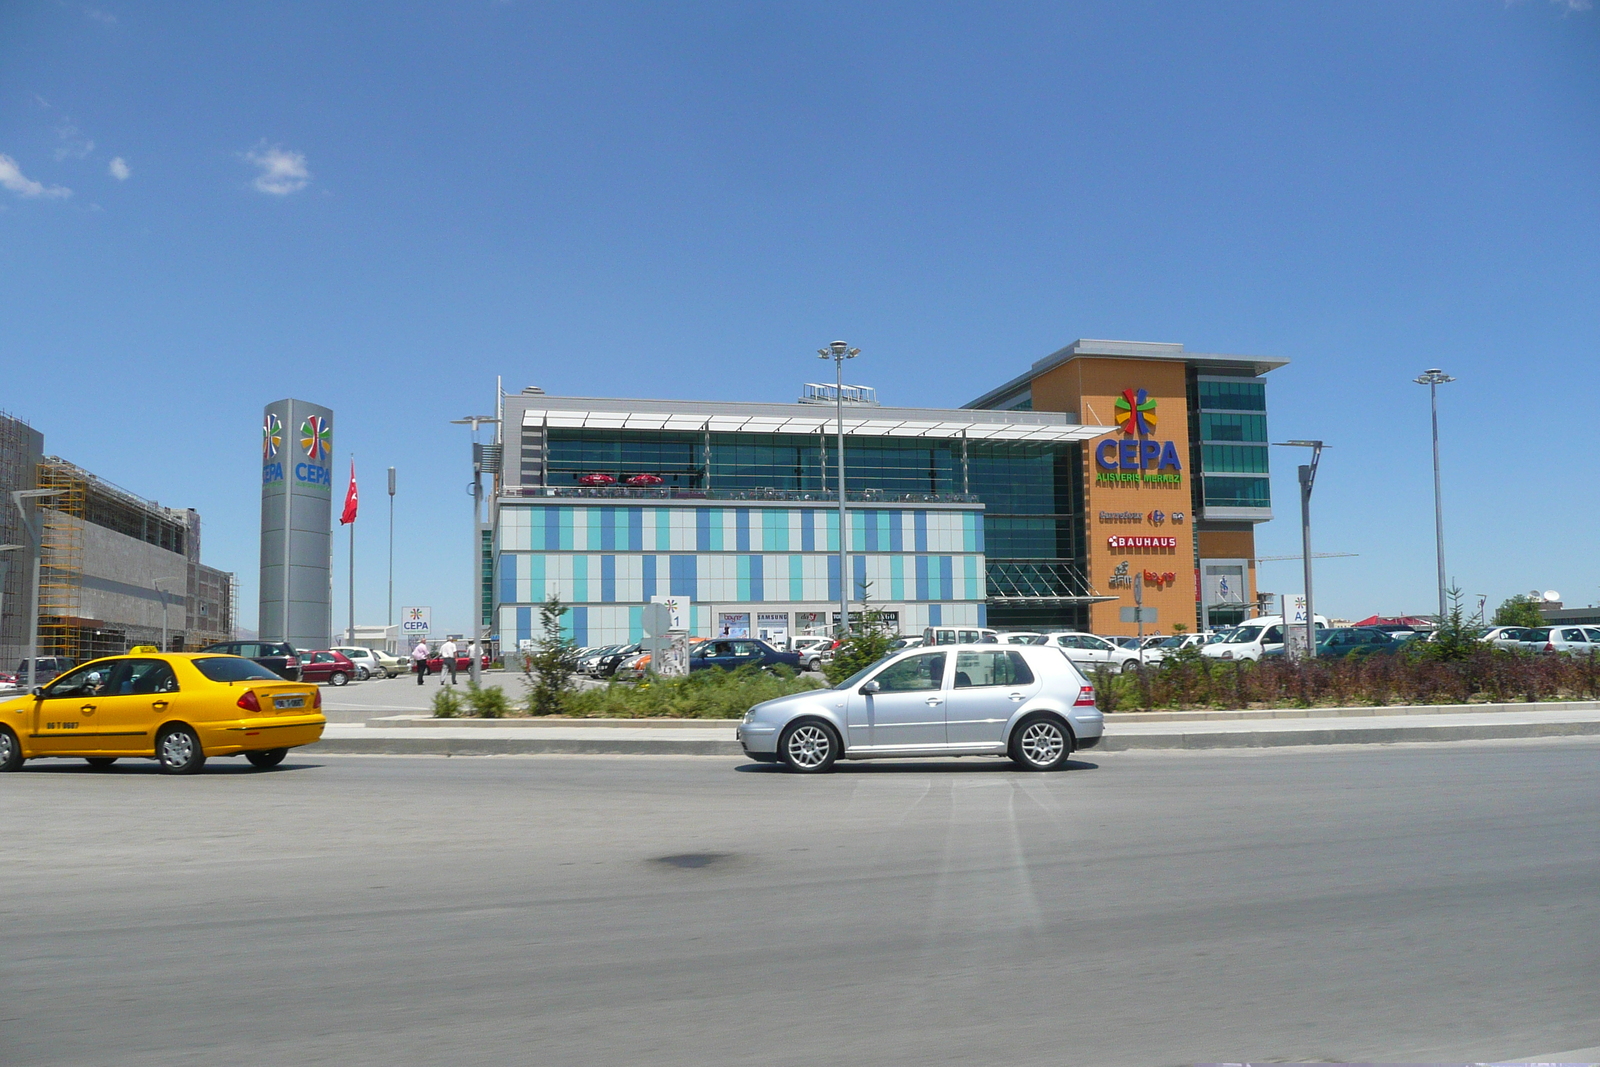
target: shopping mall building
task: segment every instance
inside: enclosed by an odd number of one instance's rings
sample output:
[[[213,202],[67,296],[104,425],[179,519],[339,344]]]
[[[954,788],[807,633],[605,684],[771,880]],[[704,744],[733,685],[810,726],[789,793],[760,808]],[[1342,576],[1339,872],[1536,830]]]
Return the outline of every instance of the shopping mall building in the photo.
[[[1142,595],[1146,632],[1220,625],[1244,618],[1255,599],[1255,524],[1271,519],[1264,375],[1287,360],[1187,352],[1178,344],[1079,340],[957,409],[880,407],[870,390],[845,386],[846,568],[852,615],[867,601],[908,634],[938,624],[1134,633],[1136,582]],[[575,641],[592,646],[641,638],[645,604],[668,597],[685,606],[695,635],[824,632],[837,623],[841,591],[834,388],[808,385],[800,402],[785,404],[551,397],[536,389],[502,396],[491,531],[485,543],[484,620],[503,649],[537,637],[539,603],[553,593],[571,608],[566,622]]]

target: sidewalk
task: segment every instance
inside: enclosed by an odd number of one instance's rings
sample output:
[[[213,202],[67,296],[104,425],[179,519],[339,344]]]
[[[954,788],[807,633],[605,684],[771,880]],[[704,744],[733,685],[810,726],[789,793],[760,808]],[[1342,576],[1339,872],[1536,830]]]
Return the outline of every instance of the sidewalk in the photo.
[[[1455,707],[1323,709],[1274,713],[1234,712],[1123,714],[1108,716],[1105,738],[1093,753],[1148,749],[1246,748],[1338,744],[1369,744],[1600,735],[1600,703],[1574,702],[1554,705],[1480,705],[1467,712]],[[555,719],[445,720],[396,715],[363,723],[330,723],[322,741],[308,751],[338,753],[460,755],[532,753],[698,755],[741,756],[732,720],[567,720]],[[1175,718],[1187,714],[1206,718]]]

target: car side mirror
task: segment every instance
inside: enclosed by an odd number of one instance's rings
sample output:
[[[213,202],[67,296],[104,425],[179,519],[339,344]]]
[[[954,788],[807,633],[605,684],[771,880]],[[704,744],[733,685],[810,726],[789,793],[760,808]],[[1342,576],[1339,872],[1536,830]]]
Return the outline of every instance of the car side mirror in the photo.
[[[870,695],[879,692],[881,687],[878,681],[874,679],[866,682],[859,688],[858,692],[865,695]]]
[[[43,686],[33,686],[30,693],[36,698],[42,698],[44,694],[44,690]]]

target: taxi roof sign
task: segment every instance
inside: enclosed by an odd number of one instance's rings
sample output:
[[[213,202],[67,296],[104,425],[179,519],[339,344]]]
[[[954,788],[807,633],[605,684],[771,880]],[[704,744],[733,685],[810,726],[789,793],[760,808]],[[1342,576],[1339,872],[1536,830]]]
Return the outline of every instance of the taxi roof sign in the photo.
[[[140,654],[157,653],[161,650],[157,646],[147,644],[143,645],[134,646],[129,650],[129,654]]]

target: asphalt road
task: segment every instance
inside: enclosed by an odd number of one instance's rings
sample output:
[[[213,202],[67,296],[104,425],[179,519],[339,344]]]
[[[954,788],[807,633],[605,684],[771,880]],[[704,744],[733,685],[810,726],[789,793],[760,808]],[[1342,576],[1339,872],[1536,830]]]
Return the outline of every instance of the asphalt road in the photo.
[[[0,879],[0,1063],[93,1065],[728,1064],[1177,1064],[1223,1060],[1487,1060],[1600,1044],[1600,742],[1565,739],[1374,748],[1109,754],[1054,776],[1025,775],[995,761],[851,766],[832,776],[801,779],[718,758],[297,758],[268,773],[218,760],[201,778],[161,778],[139,763],[102,773],[42,762],[0,780],[8,833]]]

